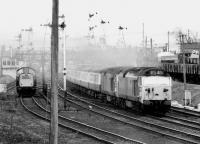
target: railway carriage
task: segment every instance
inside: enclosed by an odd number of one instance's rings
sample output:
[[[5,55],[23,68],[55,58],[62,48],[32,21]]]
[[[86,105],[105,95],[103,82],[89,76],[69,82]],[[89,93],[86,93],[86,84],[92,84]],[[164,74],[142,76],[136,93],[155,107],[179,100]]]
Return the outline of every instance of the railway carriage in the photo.
[[[68,79],[72,79],[71,78],[70,74],[79,73],[80,77],[74,77],[75,81],[79,81],[78,85],[85,89],[83,90],[91,95],[101,99],[104,101],[109,102],[124,108],[127,107],[131,108],[137,106],[140,110],[155,109],[160,111],[164,111],[164,112],[169,110],[171,105],[171,92],[172,94],[171,87],[172,87],[171,78],[168,74],[161,69],[157,68],[149,67],[137,67],[133,68],[129,67],[117,67],[115,68],[110,68],[99,71],[95,73],[94,72],[72,71],[68,72]],[[95,81],[90,81],[93,79]]]
[[[88,88],[90,89],[98,92],[101,91],[101,75],[99,73],[89,72],[88,73]]]
[[[34,95],[36,91],[36,74],[35,70],[29,67],[23,67],[19,69],[16,72],[16,86],[18,95],[24,97],[30,97]]]

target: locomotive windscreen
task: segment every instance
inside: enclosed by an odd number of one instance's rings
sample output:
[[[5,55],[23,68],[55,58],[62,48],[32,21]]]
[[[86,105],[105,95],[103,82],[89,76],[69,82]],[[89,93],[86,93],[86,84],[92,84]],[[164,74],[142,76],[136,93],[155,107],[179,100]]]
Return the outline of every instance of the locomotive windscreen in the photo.
[[[169,76],[165,71],[156,69],[154,70],[150,70],[145,73],[146,76]]]
[[[23,69],[23,73],[28,74],[29,72],[29,68],[27,67]]]

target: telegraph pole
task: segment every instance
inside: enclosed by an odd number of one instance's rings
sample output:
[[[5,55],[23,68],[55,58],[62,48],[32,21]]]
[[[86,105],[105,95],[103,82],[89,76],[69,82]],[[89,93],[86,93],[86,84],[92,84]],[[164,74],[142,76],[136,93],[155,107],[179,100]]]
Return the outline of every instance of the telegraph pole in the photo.
[[[51,43],[51,115],[50,132],[50,144],[57,144],[58,142],[58,38],[59,40],[58,33],[58,24],[59,6],[59,0],[53,0],[52,12],[52,26]]]

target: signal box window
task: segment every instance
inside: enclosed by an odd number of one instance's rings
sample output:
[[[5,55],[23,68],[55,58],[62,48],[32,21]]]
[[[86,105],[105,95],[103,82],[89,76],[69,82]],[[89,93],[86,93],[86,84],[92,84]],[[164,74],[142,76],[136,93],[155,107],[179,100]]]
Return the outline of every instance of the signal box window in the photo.
[[[7,61],[7,65],[10,65],[10,61]]]
[[[12,65],[15,65],[15,61],[12,61]]]
[[[6,65],[6,61],[4,59],[3,64],[4,65]]]

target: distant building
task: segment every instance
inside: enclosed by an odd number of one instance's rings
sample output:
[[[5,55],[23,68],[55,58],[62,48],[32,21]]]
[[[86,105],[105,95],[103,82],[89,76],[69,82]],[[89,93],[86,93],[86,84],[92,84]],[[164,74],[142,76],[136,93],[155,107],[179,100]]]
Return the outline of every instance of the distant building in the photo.
[[[26,63],[24,61],[20,61],[15,58],[7,57],[2,57],[1,60],[1,75],[8,75],[14,78],[16,77],[16,70],[21,67],[24,66],[26,66]]]

